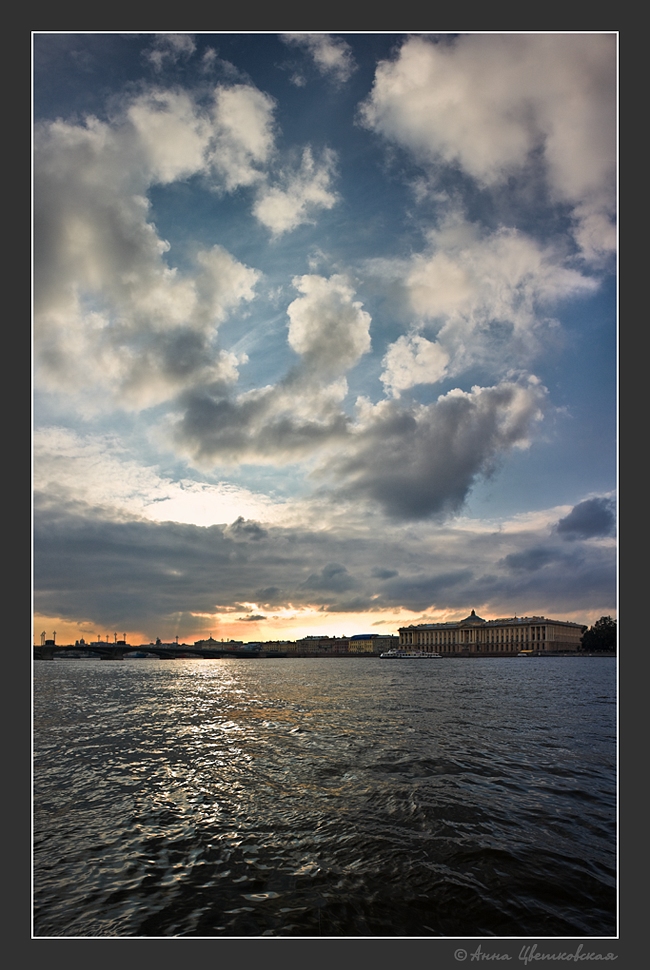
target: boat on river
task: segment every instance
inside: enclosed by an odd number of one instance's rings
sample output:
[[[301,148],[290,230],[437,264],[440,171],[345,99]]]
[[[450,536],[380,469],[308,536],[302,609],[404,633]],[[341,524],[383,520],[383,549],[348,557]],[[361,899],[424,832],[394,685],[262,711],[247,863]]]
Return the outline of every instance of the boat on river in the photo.
[[[442,659],[442,656],[438,653],[429,653],[418,651],[400,650],[394,648],[380,654],[380,659]]]

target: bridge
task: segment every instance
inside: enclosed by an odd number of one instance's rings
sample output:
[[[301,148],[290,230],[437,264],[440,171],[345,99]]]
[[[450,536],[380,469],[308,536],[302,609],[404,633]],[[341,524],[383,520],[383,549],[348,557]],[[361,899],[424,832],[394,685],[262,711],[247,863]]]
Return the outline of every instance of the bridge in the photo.
[[[121,642],[114,643],[106,642],[94,642],[85,644],[63,645],[48,643],[33,646],[33,656],[35,660],[43,660],[85,658],[96,658],[104,660],[119,660],[137,655],[141,657],[145,655],[159,659],[213,659],[259,657],[261,650],[235,650],[226,643],[221,646],[197,649],[183,644],[149,644],[136,646]]]

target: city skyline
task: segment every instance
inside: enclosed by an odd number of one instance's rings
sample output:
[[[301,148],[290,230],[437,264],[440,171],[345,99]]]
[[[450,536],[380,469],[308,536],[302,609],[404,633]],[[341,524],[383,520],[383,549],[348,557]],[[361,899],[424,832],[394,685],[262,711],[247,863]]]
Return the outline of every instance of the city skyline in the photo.
[[[140,34],[36,33],[34,40],[34,634],[55,629],[61,643],[118,629],[130,640],[173,639],[293,640],[311,634],[392,633],[404,625],[459,620],[472,609],[487,618],[521,615],[553,616],[592,625],[601,615],[616,615],[617,348],[616,305],[616,127],[617,39],[615,34]]]

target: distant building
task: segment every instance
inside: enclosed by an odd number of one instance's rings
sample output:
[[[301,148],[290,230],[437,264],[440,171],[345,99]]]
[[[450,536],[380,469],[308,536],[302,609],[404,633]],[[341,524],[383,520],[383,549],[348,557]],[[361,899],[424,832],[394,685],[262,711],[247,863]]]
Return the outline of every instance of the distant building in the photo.
[[[258,652],[260,651],[260,644],[256,642],[250,643],[246,643],[232,639],[218,641],[211,636],[207,639],[198,640],[194,642],[194,649],[199,651],[216,652],[222,652],[230,654],[239,652],[247,654]]]
[[[472,655],[504,656],[527,652],[552,654],[552,653],[578,652],[585,627],[581,624],[537,616],[486,620],[478,616],[473,609],[469,616],[458,622],[410,625],[399,629],[399,647],[415,648],[424,652],[463,656]]]
[[[344,637],[316,636],[308,636],[295,641],[295,649],[289,648],[288,652],[298,656],[316,656],[339,655],[348,653],[348,638]]]
[[[397,648],[399,644],[399,638],[394,635],[366,634],[359,634],[348,639],[348,652],[351,654],[380,654],[391,649]]]
[[[208,639],[202,639],[194,642],[194,647],[198,649],[216,649],[222,646],[221,642],[214,639],[211,635]]]
[[[261,648],[266,654],[268,656],[285,656],[289,652],[291,647],[295,647],[295,643],[292,641],[288,641],[267,641],[260,644]]]

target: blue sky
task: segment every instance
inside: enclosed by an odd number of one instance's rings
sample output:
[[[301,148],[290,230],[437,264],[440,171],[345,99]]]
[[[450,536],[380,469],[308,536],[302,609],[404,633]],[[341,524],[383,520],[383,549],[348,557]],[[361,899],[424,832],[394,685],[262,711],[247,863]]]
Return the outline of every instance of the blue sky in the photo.
[[[41,34],[34,34],[34,407],[35,625],[66,641],[121,631],[131,637],[277,639],[320,633],[395,632],[400,624],[461,618],[473,608],[484,617],[538,614],[587,622],[616,612],[616,117],[617,37],[613,34]]]

